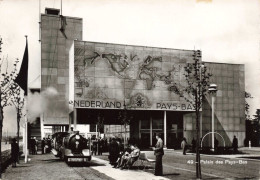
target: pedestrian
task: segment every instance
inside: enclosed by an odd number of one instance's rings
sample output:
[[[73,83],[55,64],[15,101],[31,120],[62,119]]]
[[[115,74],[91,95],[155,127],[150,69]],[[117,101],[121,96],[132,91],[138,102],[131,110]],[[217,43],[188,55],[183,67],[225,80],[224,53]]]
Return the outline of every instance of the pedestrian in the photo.
[[[192,144],[192,152],[195,152],[196,144],[196,142],[194,138],[193,137]]]
[[[48,148],[47,146],[47,152],[50,153],[51,151],[51,140],[48,136],[47,140],[47,144]]]
[[[19,149],[18,144],[15,138],[13,138],[11,146],[11,155],[12,163],[12,167],[16,167],[16,163],[18,162],[19,153]]]
[[[41,142],[41,146],[42,154],[44,154],[45,142],[45,138],[43,138]]]
[[[29,150],[29,154],[33,154],[32,143],[32,136],[29,140],[28,138],[28,144]]]
[[[238,149],[238,138],[237,140],[236,136],[234,136],[232,145],[233,149],[233,152],[236,153],[237,153]]]
[[[95,155],[96,157],[97,149],[97,141],[98,140],[94,139],[92,145],[93,143],[92,150],[92,155]]]
[[[155,157],[156,155],[155,170],[155,174],[153,175],[158,176],[162,176],[163,172],[162,159],[163,154],[164,156],[163,144],[163,140],[161,138],[161,134],[157,133],[156,136],[157,142],[154,148],[153,147],[154,153]]]
[[[110,144],[109,145],[109,156],[110,164],[114,166],[116,166],[116,162],[119,156],[119,154],[120,152],[118,143],[117,143],[115,138],[113,137]]]
[[[104,146],[104,139],[102,139],[104,138],[100,139],[99,144],[99,150],[98,155],[102,155]]]
[[[38,139],[37,141],[36,137],[34,137],[35,143],[35,154],[37,154],[38,148]]]
[[[104,141],[103,153],[104,152],[108,152],[108,141],[107,137]]]
[[[36,148],[35,150],[36,142],[34,138],[31,138],[30,143],[32,156],[33,155],[37,154],[36,153]]]
[[[217,153],[218,149],[219,142],[215,136],[214,139],[214,146]]]
[[[187,146],[187,142],[185,137],[183,137],[183,139],[181,143],[181,147],[183,150],[183,155],[186,155]]]

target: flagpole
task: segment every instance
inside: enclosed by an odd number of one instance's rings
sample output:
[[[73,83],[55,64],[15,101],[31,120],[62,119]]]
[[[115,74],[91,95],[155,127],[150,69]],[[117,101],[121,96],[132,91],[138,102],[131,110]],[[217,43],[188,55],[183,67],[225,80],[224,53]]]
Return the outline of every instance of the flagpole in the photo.
[[[24,96],[25,100],[26,115],[25,116],[25,163],[29,162],[28,161],[28,122],[27,117],[28,115],[27,102],[28,99],[27,96]]]
[[[25,163],[29,162],[28,161],[28,109],[27,105],[28,97],[28,91],[29,93],[28,88],[28,84],[27,82],[27,86],[26,89],[27,87],[27,92],[25,96],[24,95],[25,101],[26,114],[25,117]],[[27,37],[29,36],[25,35],[26,39],[26,45],[28,44],[27,41]],[[27,72],[27,78],[28,76],[28,70]],[[27,80],[28,82],[28,79]]]

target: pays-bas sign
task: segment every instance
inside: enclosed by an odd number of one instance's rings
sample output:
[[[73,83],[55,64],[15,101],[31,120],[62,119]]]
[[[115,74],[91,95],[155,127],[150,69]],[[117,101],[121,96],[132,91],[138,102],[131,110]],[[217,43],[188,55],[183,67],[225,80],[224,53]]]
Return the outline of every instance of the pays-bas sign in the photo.
[[[75,100],[70,102],[75,108],[90,108],[109,109],[124,109],[124,103],[119,101],[111,101],[91,100]],[[140,106],[136,106],[126,105],[126,108],[130,110],[130,109],[151,110],[164,110],[183,111],[195,111],[195,108],[190,104],[181,103],[161,102],[157,102],[148,107],[145,107],[141,105]]]

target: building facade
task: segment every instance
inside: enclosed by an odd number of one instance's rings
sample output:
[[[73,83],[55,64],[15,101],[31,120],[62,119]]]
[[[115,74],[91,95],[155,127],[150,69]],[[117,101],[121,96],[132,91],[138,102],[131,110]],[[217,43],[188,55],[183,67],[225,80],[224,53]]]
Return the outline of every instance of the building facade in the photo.
[[[182,137],[186,137],[189,143],[195,138],[195,113],[192,105],[184,99],[192,99],[191,95],[182,91],[187,84],[184,76],[185,72],[184,67],[189,63],[193,63],[194,50],[184,50],[137,46],[82,41],[82,19],[56,15],[44,14],[42,18],[42,90],[53,86],[59,93],[57,104],[53,106],[53,112],[44,113],[42,118],[43,126],[59,126],[62,130],[72,124],[76,129],[80,125],[90,125],[86,128],[86,133],[99,131],[106,136],[115,136],[138,140],[145,147],[153,146],[155,139],[155,133],[160,132],[167,148],[179,148]],[[239,145],[243,145],[245,137],[245,120],[244,113],[245,103],[244,94],[245,88],[244,65],[238,64],[227,64],[204,62],[209,72],[213,74],[210,82],[218,85],[214,111],[216,137],[219,141],[220,146],[230,146],[234,135],[238,137]],[[211,131],[211,114],[212,110],[211,95],[207,95],[203,100],[203,106],[201,110],[200,124],[201,130],[200,135],[203,139],[203,146],[209,146],[211,142],[211,135],[207,135]],[[122,117],[127,117],[130,125],[122,126]],[[66,108],[69,103],[72,108],[73,112]],[[62,106],[66,111],[59,112]]]
[[[51,101],[53,103],[49,105],[48,112],[43,113],[41,119],[42,131],[48,131],[49,134],[53,133],[52,129],[56,129],[55,131],[63,130],[68,129],[69,123],[68,115],[70,111],[68,106],[69,98],[69,51],[75,39],[82,40],[82,18],[69,17],[61,16],[59,9],[46,8],[45,14],[41,14],[41,26],[40,30],[41,34],[41,92],[44,93],[49,88],[53,88],[57,90],[58,96],[50,98],[57,98]]]

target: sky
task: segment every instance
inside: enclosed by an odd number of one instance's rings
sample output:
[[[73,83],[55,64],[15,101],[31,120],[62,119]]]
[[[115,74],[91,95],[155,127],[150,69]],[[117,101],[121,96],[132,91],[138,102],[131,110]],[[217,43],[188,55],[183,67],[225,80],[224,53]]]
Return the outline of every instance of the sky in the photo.
[[[202,60],[209,62],[216,62],[240,64],[245,64],[245,73],[246,91],[251,93],[254,98],[248,100],[251,107],[250,114],[253,115],[260,104],[260,26],[260,0],[163,0],[159,1],[155,0],[62,0],[62,14],[66,16],[79,17],[83,18],[83,40],[88,41],[112,43],[170,48],[191,50],[198,49],[202,51]],[[8,58],[9,63],[17,58],[22,59],[25,47],[25,35],[28,35],[29,53],[29,87],[40,87],[40,53],[39,32],[39,17],[46,7],[57,8],[61,8],[61,0],[0,0],[0,35],[3,40],[2,52],[1,57]],[[9,130],[9,131],[16,130],[16,117],[14,107],[8,107],[4,109],[4,131]]]

